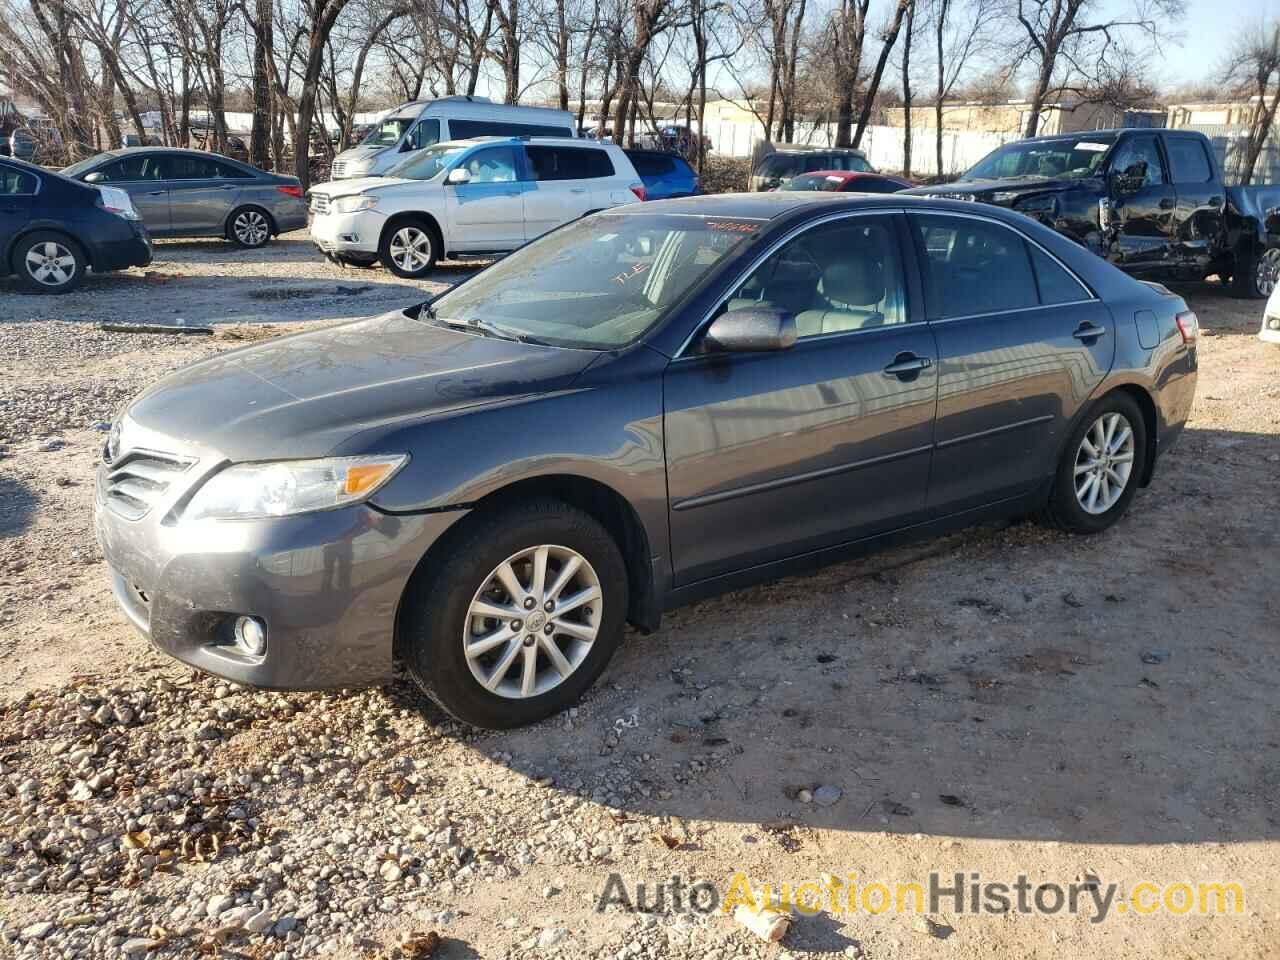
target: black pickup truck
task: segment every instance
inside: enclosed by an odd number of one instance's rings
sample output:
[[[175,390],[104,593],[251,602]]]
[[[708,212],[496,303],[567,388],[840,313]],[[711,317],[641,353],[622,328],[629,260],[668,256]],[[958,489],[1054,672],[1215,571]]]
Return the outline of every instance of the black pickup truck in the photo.
[[[1093,131],[1028,139],[1009,143],[992,152],[955,182],[903,192],[983,202],[1009,207],[1036,218],[1138,277],[1201,279],[1215,274],[1239,296],[1268,297],[1280,278],[1280,186],[1227,187],[1213,150],[1204,133],[1165,129],[1122,129]]]

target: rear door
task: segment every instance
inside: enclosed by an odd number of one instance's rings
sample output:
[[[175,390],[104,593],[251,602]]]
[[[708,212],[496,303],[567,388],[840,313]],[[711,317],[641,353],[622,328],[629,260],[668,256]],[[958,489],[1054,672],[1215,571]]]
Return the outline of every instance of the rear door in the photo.
[[[590,149],[531,144],[525,148],[532,177],[532,186],[524,195],[524,208],[526,239],[531,240],[570,220],[576,219],[593,209],[588,154],[595,153],[603,155],[602,151]]]
[[[762,353],[687,355],[672,361],[664,378],[665,428],[673,560],[679,585],[827,547],[914,522],[925,508],[937,389],[936,351],[932,334],[907,286],[900,223],[893,214],[848,215],[808,228],[764,259],[720,307],[724,310],[764,304],[794,313],[800,337],[791,349]]]
[[[31,205],[38,183],[35,175],[11,165],[0,162],[0,258],[5,255],[17,233],[31,220]]]
[[[1195,134],[1165,133],[1164,140],[1170,175],[1176,194],[1176,210],[1174,218],[1175,256],[1182,266],[1202,273],[1207,271],[1216,249],[1220,248],[1225,230],[1225,189],[1217,177],[1203,137]]]
[[[929,495],[930,515],[946,515],[1031,491],[1054,471],[1060,446],[1074,417],[1111,367],[1116,337],[1109,309],[1058,260],[1010,226],[975,215],[909,214],[923,272],[930,325],[937,339],[939,355],[938,412]]]
[[[165,155],[163,164],[170,193],[171,228],[176,235],[222,234],[227,218],[235,204],[243,183],[237,178],[230,178],[224,175],[223,166],[215,157],[176,153]]]
[[[447,242],[450,249],[485,252],[511,250],[523,245],[525,234],[523,193],[532,184],[525,179],[523,157],[516,147],[509,145],[481,148],[469,154],[460,164],[471,176],[470,182],[460,184],[443,184],[450,235]]]
[[[1119,190],[1112,200],[1117,237],[1108,258],[1128,272],[1138,275],[1167,271],[1173,264],[1174,218],[1177,201],[1176,192],[1169,178],[1157,134],[1136,134],[1126,138],[1117,147],[1109,165],[1111,184]]]

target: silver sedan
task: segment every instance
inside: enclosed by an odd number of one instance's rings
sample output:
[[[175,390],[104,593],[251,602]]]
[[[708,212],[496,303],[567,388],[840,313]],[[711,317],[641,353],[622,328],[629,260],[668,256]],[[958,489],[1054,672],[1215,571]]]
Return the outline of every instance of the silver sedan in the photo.
[[[65,168],[62,174],[93,184],[120,187],[129,193],[150,234],[156,238],[222,236],[241,247],[254,248],[264,246],[275,235],[306,226],[307,212],[302,188],[296,177],[268,173],[224,156],[194,150],[154,147],[140,147],[108,151]]]

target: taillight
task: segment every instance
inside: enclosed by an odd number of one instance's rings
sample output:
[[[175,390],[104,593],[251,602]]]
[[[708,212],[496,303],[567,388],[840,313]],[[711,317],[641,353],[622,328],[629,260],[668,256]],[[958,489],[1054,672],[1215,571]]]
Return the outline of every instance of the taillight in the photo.
[[[1175,320],[1185,345],[1194,346],[1196,342],[1198,333],[1198,318],[1194,311],[1188,310],[1177,314]]]
[[[639,201],[645,201],[646,197],[646,189],[643,183],[634,183],[629,186],[631,191]]]
[[[278,192],[298,199],[302,199],[304,195],[303,189],[299,186],[289,185],[277,186]]]

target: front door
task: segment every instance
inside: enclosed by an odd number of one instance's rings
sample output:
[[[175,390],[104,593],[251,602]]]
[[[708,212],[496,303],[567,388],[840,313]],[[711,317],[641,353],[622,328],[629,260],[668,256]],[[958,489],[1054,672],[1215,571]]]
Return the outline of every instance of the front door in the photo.
[[[1009,226],[978,217],[948,214],[909,215],[920,254],[930,321],[937,338],[939,354],[939,398],[929,502],[931,516],[951,514],[1031,491],[1053,472],[1064,436],[1078,411],[1110,368],[1117,338],[1110,311],[1057,260]]]
[[[1215,175],[1205,139],[1197,134],[1166,133],[1164,139],[1171,179],[1178,195],[1174,220],[1175,255],[1183,267],[1202,275],[1207,272],[1214,254],[1225,242],[1225,190]]]
[[[459,165],[471,175],[468,183],[445,184],[447,217],[449,222],[448,246],[452,250],[482,252],[512,250],[523,244],[525,238],[523,194],[527,185],[522,180],[521,158],[513,146],[495,146],[476,150],[465,158]]]
[[[1107,258],[1130,273],[1141,274],[1166,271],[1174,265],[1175,259],[1172,252],[1176,192],[1167,175],[1156,134],[1132,135],[1119,144],[1109,166],[1111,183],[1114,189],[1112,212],[1115,237]]]
[[[913,522],[925,508],[937,389],[934,337],[905,286],[899,217],[883,215],[851,215],[809,228],[766,259],[721,306],[722,311],[762,304],[795,313],[800,337],[792,348],[771,353],[693,354],[673,360],[664,378],[665,424],[673,563],[678,585],[831,546]]]

